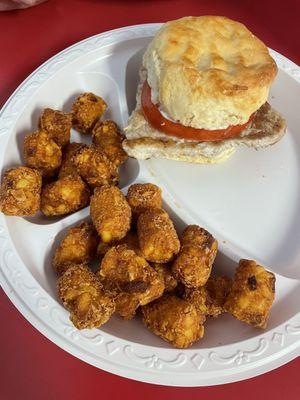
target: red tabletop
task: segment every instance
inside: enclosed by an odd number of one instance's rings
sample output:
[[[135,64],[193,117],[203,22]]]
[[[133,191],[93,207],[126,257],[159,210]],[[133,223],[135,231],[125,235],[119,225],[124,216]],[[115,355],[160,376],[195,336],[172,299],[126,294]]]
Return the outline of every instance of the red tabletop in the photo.
[[[50,0],[39,6],[24,10],[0,13],[0,107],[28,74],[50,57],[71,44],[95,34],[115,28],[134,24],[165,21],[187,15],[215,14],[224,15],[243,22],[269,46],[285,55],[300,65],[299,39],[300,35],[300,0],[271,1],[233,0],[149,0],[145,1],[133,0]],[[1,371],[0,376],[0,400],[14,400],[41,399],[46,400],[103,398],[108,399],[178,400],[209,399],[252,399],[295,400],[300,398],[300,358],[276,370],[253,379],[238,383],[206,388],[170,388],[131,381],[99,370],[82,362],[63,351],[35,330],[17,311],[1,290],[0,295],[0,312],[1,320],[0,339],[1,343],[0,358]]]

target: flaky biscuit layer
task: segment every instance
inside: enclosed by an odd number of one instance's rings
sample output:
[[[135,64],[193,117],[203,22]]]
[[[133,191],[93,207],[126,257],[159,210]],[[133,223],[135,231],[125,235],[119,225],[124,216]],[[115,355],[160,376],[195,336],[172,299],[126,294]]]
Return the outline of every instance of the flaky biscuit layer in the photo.
[[[143,65],[148,74],[148,82],[152,90],[152,99],[154,103],[159,103],[163,111],[173,119],[186,126],[208,129],[224,129],[231,125],[243,124],[247,122],[250,116],[266,102],[270,86],[277,72],[277,67],[275,62],[269,54],[267,47],[242,24],[224,17],[212,16],[202,16],[200,17],[187,17],[165,23],[157,33],[144,54]]]

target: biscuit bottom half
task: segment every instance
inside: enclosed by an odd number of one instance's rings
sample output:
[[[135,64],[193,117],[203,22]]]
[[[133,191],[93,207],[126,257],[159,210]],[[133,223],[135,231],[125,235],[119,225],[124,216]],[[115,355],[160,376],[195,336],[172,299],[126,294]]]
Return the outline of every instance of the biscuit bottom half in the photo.
[[[174,160],[205,164],[219,163],[227,160],[236,150],[241,145],[258,149],[272,145],[279,141],[284,135],[286,128],[285,119],[266,102],[255,114],[249,126],[242,132],[237,137],[221,141],[209,142],[198,142],[185,140],[170,136],[156,130],[147,122],[140,108],[137,108],[130,117],[128,125],[125,129],[126,138],[123,142],[123,147],[129,156],[143,160],[151,158],[165,158]]]

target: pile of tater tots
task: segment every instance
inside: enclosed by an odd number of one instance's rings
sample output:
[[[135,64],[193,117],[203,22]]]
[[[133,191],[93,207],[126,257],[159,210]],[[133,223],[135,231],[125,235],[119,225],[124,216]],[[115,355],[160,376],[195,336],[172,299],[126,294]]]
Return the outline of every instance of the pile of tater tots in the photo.
[[[72,213],[90,204],[90,218],[70,228],[55,249],[52,265],[58,276],[58,295],[66,309],[70,312],[70,319],[77,329],[101,327],[114,313],[127,320],[139,314],[144,324],[154,333],[178,348],[187,348],[204,336],[204,324],[207,319],[228,312],[238,319],[255,327],[265,328],[275,293],[275,276],[252,260],[240,260],[233,279],[225,276],[216,276],[211,272],[218,248],[217,240],[207,231],[196,225],[188,225],[179,238],[172,221],[162,206],[162,189],[151,183],[139,183],[129,186],[126,197],[118,187],[118,169],[126,160],[127,156],[122,147],[123,136],[116,124],[110,120],[100,120],[107,107],[103,99],[92,93],[85,93],[77,98],[70,114],[46,108],[40,117],[38,131],[24,136],[24,165],[5,171],[1,186],[0,199],[1,212],[9,216],[33,216],[40,210],[46,217],[61,216]],[[92,145],[70,142],[70,131],[72,127],[83,134],[92,135]]]
[[[34,132],[26,135],[24,139],[23,150],[24,165],[5,171],[0,192],[0,205],[2,213],[12,216],[33,216],[40,210],[45,216],[50,217],[67,215],[89,205],[92,192],[94,188],[107,184],[114,185],[118,183],[118,168],[128,157],[122,147],[123,136],[115,122],[110,120],[100,121],[101,117],[107,109],[107,105],[102,98],[92,93],[84,93],[77,98],[70,113],[46,108],[40,116],[38,129]],[[74,142],[70,143],[70,131],[72,127],[81,133],[92,137],[92,145]]]

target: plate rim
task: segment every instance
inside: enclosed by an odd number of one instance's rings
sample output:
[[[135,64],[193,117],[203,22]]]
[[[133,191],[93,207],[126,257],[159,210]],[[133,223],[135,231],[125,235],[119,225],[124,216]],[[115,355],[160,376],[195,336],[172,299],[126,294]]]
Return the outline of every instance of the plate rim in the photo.
[[[263,335],[222,347],[228,349],[222,356],[216,355],[215,365],[223,365],[224,369],[204,371],[203,365],[215,350],[209,349],[191,349],[185,350],[156,348],[127,341],[99,331],[95,336],[93,331],[88,335],[81,333],[71,326],[67,318],[67,314],[55,299],[49,302],[46,291],[42,288],[22,262],[14,248],[10,238],[5,217],[1,213],[0,220],[0,282],[3,289],[14,305],[29,322],[48,339],[74,356],[90,364],[107,371],[128,378],[150,383],[173,386],[206,386],[232,382],[249,378],[261,374],[277,367],[300,355],[300,313]],[[21,113],[28,100],[39,88],[45,82],[62,68],[83,55],[95,50],[99,43],[103,45],[120,41],[151,36],[162,23],[152,23],[127,26],[97,34],[74,44],[51,57],[31,73],[17,88],[5,103],[0,112],[0,140],[9,137],[17,115]],[[280,68],[300,83],[300,69],[296,64],[274,50],[269,50]],[[77,341],[89,339],[91,343],[96,337],[95,346],[105,347],[107,355],[100,358],[78,350]],[[63,326],[64,336],[44,321],[46,312],[50,312],[50,307]],[[118,346],[122,346],[123,355],[130,365],[120,365],[113,354],[120,354]],[[190,371],[181,369],[189,363]],[[257,347],[248,346],[256,340]],[[241,343],[245,348],[240,350]],[[11,110],[11,115],[6,115]],[[0,164],[3,160],[2,154]]]

